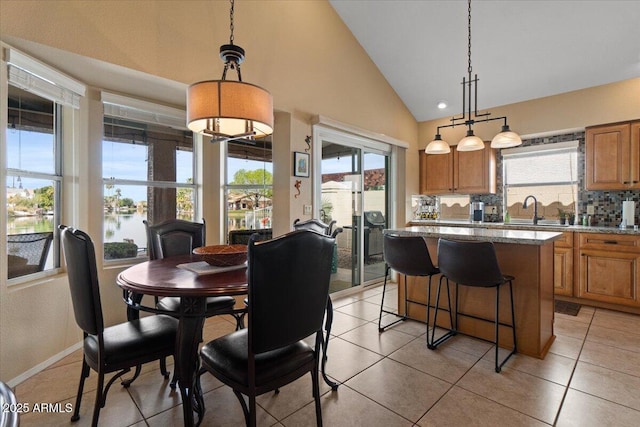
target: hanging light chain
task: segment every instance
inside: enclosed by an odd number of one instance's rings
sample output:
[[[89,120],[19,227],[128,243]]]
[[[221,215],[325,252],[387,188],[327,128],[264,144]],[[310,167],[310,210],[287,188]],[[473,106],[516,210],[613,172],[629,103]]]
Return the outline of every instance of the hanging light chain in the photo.
[[[471,0],[468,0],[468,72],[470,76],[472,72],[471,59]]]
[[[230,44],[233,45],[234,39],[234,0],[230,0],[231,5],[230,12]]]

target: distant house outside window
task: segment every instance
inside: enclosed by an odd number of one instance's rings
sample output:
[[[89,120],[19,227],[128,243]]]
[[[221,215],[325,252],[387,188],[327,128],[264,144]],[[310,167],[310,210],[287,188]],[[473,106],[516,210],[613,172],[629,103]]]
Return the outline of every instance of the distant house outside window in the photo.
[[[227,142],[225,197],[225,213],[227,228],[227,233],[242,230],[266,230],[266,234],[272,228],[273,197],[273,169],[271,136],[253,141],[236,140]]]

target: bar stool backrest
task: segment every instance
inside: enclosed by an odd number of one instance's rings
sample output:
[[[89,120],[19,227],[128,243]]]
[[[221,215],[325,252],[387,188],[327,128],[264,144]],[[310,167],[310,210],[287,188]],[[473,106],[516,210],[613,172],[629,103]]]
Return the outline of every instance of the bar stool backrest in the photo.
[[[426,242],[421,236],[401,236],[390,234],[383,234],[383,252],[384,260],[390,268],[401,274],[412,276],[427,276],[438,273],[438,269],[433,265]]]
[[[497,259],[494,244],[489,242],[456,241],[444,239],[439,239],[438,246],[438,265],[443,275],[453,282],[470,286],[487,287],[492,287],[504,282],[504,277],[500,269]]]

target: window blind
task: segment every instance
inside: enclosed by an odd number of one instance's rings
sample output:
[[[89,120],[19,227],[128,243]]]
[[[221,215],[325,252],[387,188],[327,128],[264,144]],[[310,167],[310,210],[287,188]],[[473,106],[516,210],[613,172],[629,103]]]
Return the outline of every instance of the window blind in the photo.
[[[504,179],[505,185],[510,186],[526,185],[571,184],[577,182],[577,141],[568,143],[550,144],[546,146],[525,147],[526,149],[503,150]]]
[[[78,109],[80,105],[80,98],[85,95],[86,89],[85,85],[44,64],[13,48],[7,48],[6,53],[8,68],[8,79],[10,84],[62,105],[71,107]]]
[[[154,124],[159,124],[182,130],[186,130],[186,111],[175,108],[161,105],[104,91],[103,91],[100,96],[104,106],[104,114],[108,116],[128,120]]]

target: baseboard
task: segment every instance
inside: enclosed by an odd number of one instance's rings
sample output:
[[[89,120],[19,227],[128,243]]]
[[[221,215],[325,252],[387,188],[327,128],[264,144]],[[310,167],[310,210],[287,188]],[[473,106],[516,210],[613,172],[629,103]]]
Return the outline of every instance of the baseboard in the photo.
[[[65,357],[69,355],[82,347],[82,341],[81,341],[53,356],[16,377],[12,379],[7,382],[8,386],[12,388],[33,376],[41,372],[50,366],[61,360]]]

